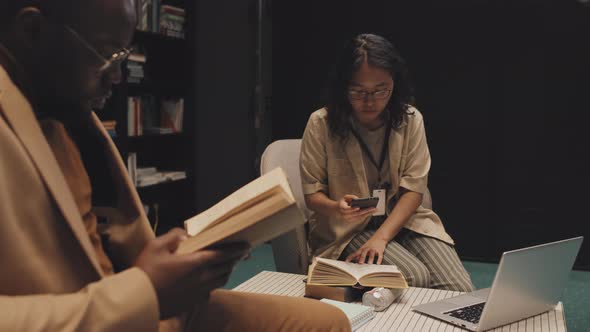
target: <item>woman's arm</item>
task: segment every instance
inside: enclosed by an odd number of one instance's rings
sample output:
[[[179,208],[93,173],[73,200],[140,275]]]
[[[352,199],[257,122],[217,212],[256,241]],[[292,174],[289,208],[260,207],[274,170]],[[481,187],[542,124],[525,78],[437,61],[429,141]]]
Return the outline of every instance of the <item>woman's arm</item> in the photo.
[[[362,264],[366,262],[371,263],[375,262],[375,257],[377,260],[376,264],[381,264],[384,252],[388,242],[392,240],[399,232],[404,225],[415,212],[422,202],[422,194],[410,191],[404,190],[393,210],[383,223],[370,239],[360,248],[346,258],[346,261],[355,261]]]
[[[345,195],[344,197],[337,201],[330,199],[324,192],[316,192],[316,193],[305,195],[306,204],[308,208],[316,212],[325,216],[340,219],[349,222],[358,222],[363,220],[368,216],[374,213],[375,208],[359,209],[361,208],[352,208],[348,203],[353,199],[357,199],[358,197],[354,195]]]
[[[423,195],[419,193],[405,190],[404,188],[399,188],[404,191],[390,214],[375,233],[373,238],[388,242],[392,240],[415,212],[422,202]]]

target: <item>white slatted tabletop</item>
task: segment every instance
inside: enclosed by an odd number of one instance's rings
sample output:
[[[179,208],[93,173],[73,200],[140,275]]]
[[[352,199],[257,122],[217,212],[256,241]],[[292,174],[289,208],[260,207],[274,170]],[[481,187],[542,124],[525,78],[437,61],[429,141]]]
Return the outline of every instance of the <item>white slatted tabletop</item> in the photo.
[[[401,332],[408,331],[461,332],[465,330],[427,316],[416,313],[411,310],[412,306],[458,295],[460,292],[411,287],[385,311],[376,313],[375,318],[356,331],[396,331]],[[304,296],[304,275],[275,272],[263,271],[233,289],[238,291],[300,297]],[[494,329],[489,331],[498,332],[567,332],[562,304],[560,302],[554,310],[517,322]]]

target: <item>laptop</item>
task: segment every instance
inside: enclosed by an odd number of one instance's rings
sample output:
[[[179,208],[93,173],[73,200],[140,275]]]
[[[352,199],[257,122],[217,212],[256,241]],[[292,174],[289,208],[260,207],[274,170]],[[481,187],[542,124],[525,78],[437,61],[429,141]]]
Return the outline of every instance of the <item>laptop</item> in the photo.
[[[560,298],[582,243],[583,236],[530,247],[503,253],[491,288],[483,289],[468,293],[455,297],[419,305],[412,308],[416,312],[422,313],[450,323],[471,331],[482,331],[498,327],[554,309]]]

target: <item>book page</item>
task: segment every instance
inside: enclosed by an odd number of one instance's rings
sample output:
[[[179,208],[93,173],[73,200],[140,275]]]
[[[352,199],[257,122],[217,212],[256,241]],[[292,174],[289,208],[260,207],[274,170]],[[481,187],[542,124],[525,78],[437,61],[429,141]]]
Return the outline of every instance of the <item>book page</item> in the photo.
[[[345,271],[354,277],[358,281],[363,276],[374,273],[386,273],[401,274],[400,270],[394,265],[361,264],[329,259],[318,257],[317,259],[318,263],[324,264],[335,267],[338,269]]]
[[[295,201],[285,173],[279,166],[270,172],[265,174],[249,183],[236,191],[212,207],[201,213],[189,219],[184,222],[185,228],[188,234],[192,236],[196,235],[220,222],[229,218],[233,215],[268,198],[271,194],[273,188],[281,187],[292,203]]]

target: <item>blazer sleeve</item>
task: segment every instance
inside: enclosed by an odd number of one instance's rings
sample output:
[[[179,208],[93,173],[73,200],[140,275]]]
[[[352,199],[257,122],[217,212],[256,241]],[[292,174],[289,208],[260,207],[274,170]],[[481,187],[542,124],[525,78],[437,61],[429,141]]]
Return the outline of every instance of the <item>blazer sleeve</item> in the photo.
[[[400,182],[400,186],[406,189],[422,194],[426,192],[428,179],[428,175],[431,163],[431,160],[426,137],[423,118],[420,112],[414,109],[414,114],[409,116],[415,117],[409,122],[407,138],[408,142],[405,152],[402,156],[403,162]]]
[[[0,331],[102,331],[106,332],[125,331],[158,331],[159,311],[156,293],[147,275],[138,268],[132,268],[90,284],[76,293],[64,294],[52,294],[17,296],[0,296]]]
[[[319,117],[317,111],[311,115],[309,119],[303,135],[300,158],[300,169],[302,185],[302,190],[304,195],[312,194],[320,191],[327,193],[328,189],[327,180],[327,173],[326,138],[326,129]]]

